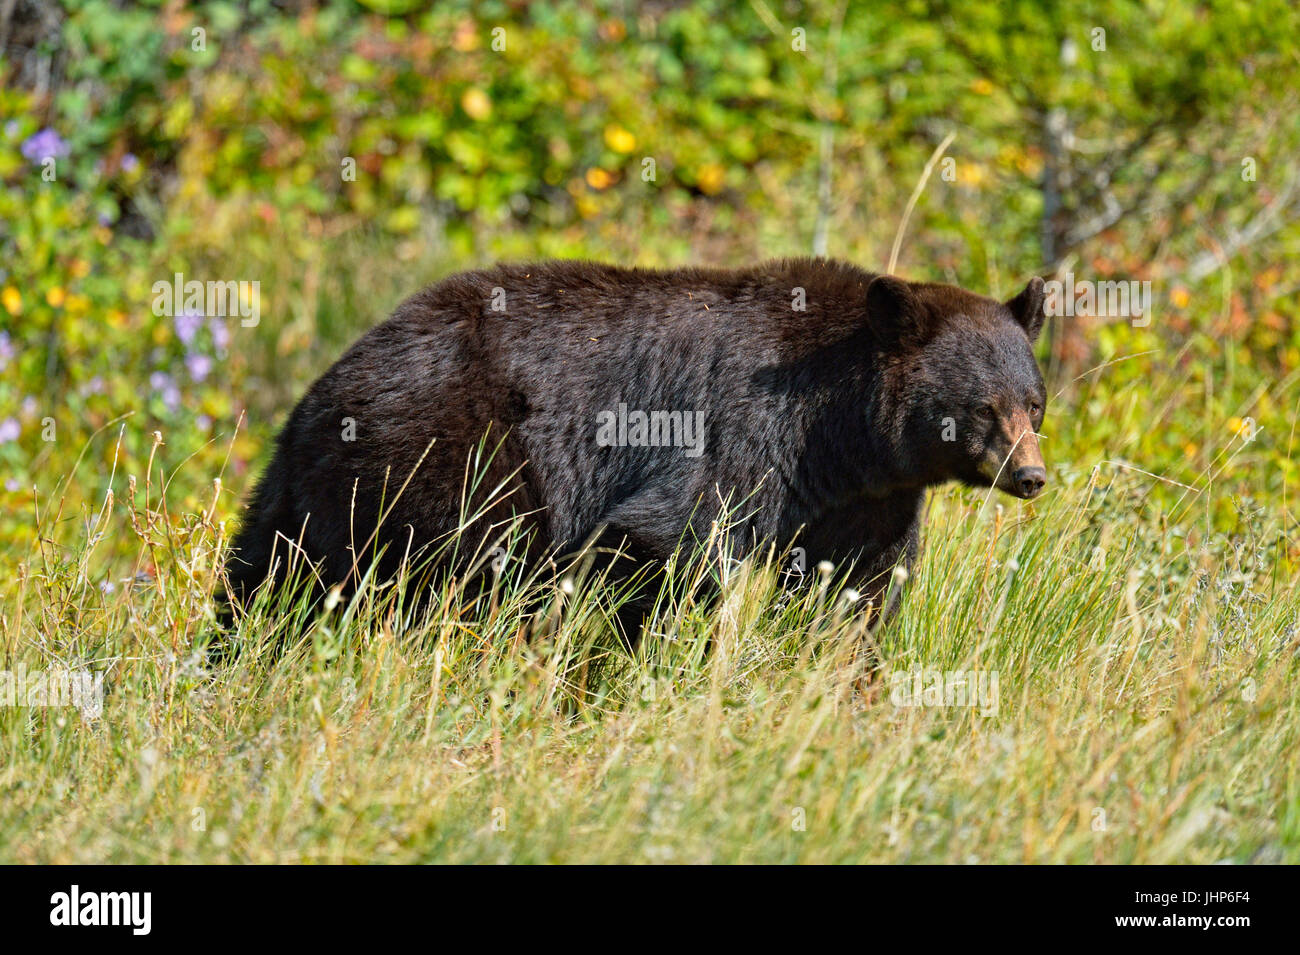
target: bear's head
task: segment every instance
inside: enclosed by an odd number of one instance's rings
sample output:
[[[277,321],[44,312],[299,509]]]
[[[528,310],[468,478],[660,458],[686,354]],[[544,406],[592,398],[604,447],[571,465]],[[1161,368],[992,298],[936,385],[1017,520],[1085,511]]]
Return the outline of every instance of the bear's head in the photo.
[[[954,479],[976,486],[994,487],[1025,500],[1039,495],[1047,480],[1037,434],[1046,410],[1045,386],[1031,348],[1044,322],[1044,282],[1034,277],[1021,293],[1005,303],[947,285],[908,282],[888,275],[875,278],[868,287],[868,312],[891,331],[887,375],[889,430],[898,460],[918,483],[933,484]]]

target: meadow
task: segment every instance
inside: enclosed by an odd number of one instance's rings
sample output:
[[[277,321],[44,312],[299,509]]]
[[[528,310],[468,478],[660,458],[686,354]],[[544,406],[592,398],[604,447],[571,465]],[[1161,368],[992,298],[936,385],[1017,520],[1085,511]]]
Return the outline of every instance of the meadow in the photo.
[[[410,619],[378,582],[295,637],[295,611],[265,602],[240,625],[235,659],[209,662],[216,569],[233,520],[240,483],[219,469],[196,474],[195,446],[130,454],[121,435],[137,422],[115,422],[89,441],[67,477],[27,505],[34,537],[5,593],[4,658],[33,672],[73,661],[105,674],[102,714],[89,707],[4,707],[5,857],[14,861],[181,861],[1142,862],[1295,861],[1297,828],[1297,594],[1287,539],[1262,503],[1245,436],[1206,428],[1202,468],[1153,465],[1142,446],[1188,417],[1187,384],[1146,356],[1151,388],[1114,387],[1105,367],[1085,375],[1054,401],[1044,434],[1054,485],[1033,504],[951,486],[931,495],[924,554],[894,623],[872,636],[832,576],[809,567],[810,584],[790,596],[780,586],[781,555],[735,569],[717,602],[700,597],[691,569],[678,574],[648,637],[628,653],[608,621],[620,591],[596,579],[569,589],[505,575],[495,605],[463,607],[449,584],[428,619]],[[1217,398],[1230,408],[1255,396],[1224,380]],[[1292,408],[1293,382],[1259,396]],[[231,440],[221,437],[208,457],[225,461]],[[934,681],[955,672],[966,693]]]
[[[842,72],[824,99],[825,64],[789,65],[785,7],[684,7],[656,24],[600,4],[413,13],[376,4],[320,3],[213,19],[211,48],[190,56],[190,6],[64,4],[70,94],[46,99],[10,48],[0,100],[0,400],[0,554],[0,695],[33,675],[94,674],[103,690],[59,705],[0,705],[0,861],[18,863],[596,863],[1292,863],[1300,861],[1300,592],[1293,506],[1300,357],[1296,304],[1294,128],[1272,121],[1294,98],[1295,49],[1262,45],[1245,88],[1207,68],[1206,90],[1179,87],[1191,66],[1096,66],[1116,101],[1091,116],[1089,77],[1051,92],[1094,134],[1114,115],[1136,124],[1158,96],[1200,97],[1178,133],[1221,178],[1209,186],[1176,162],[1159,170],[1158,197],[1199,182],[1189,205],[1123,217],[1047,262],[1041,246],[1043,143],[1002,138],[1030,96],[1004,77],[1018,50],[978,44],[960,72],[918,50],[941,48],[931,16],[880,17],[813,5],[809,36],[843,36]],[[443,581],[427,615],[408,612],[404,581],[374,581],[317,617],[265,597],[237,624],[231,652],[214,653],[220,567],[246,495],[292,402],[355,336],[424,284],[488,261],[580,256],[626,264],[731,264],[807,252],[824,240],[835,257],[1007,297],[1033,273],[1152,279],[1158,293],[1150,322],[1089,316],[1060,321],[1040,350],[1051,395],[1042,440],[1050,487],[1033,503],[952,485],[931,492],[922,553],[891,624],[873,633],[832,569],[808,567],[800,589],[782,586],[788,553],[721,570],[684,551],[646,637],[629,650],[610,622],[624,591],[599,577],[534,578],[512,568],[484,602]],[[177,274],[259,282],[259,322],[207,314],[155,315],[151,288]],[[1156,35],[1199,51],[1200,29],[1175,3]],[[1202,270],[1205,235],[1238,235],[1269,208],[1275,216]],[[492,25],[501,20],[533,49],[489,66]],[[934,117],[955,116],[956,179],[944,178]],[[819,202],[820,130],[833,127],[833,202]],[[1242,180],[1237,139],[1253,141],[1265,182]],[[923,58],[908,97],[893,87],[909,54]],[[1061,44],[1052,36],[1025,82],[1052,71]],[[642,151],[659,149],[659,184],[639,178]],[[1143,16],[1140,4],[1102,4],[1114,19]],[[44,181],[41,148],[71,171]],[[1264,28],[1253,18],[1232,42],[1248,43]],[[357,156],[358,179],[336,176],[345,157]],[[77,62],[103,87],[75,85]]]

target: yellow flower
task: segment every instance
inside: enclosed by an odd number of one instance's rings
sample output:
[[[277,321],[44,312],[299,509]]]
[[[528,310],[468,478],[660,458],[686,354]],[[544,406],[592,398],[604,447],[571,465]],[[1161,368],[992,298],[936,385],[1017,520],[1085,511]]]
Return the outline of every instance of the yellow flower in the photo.
[[[725,170],[722,165],[715,163],[708,163],[701,167],[697,175],[698,184],[700,189],[707,194],[712,195],[720,191],[724,185]]]
[[[16,316],[20,314],[22,310],[22,297],[18,290],[12,286],[6,286],[0,296],[0,301],[11,315]]]
[[[1180,308],[1184,308],[1190,303],[1190,296],[1187,290],[1182,287],[1177,287],[1171,291],[1170,296],[1171,300],[1176,307]]]
[[[631,132],[616,124],[605,127],[604,134],[604,139],[609,148],[620,153],[630,153],[636,146],[636,138]]]
[[[971,87],[974,92],[980,95],[990,95],[994,89],[992,82],[984,78],[977,78],[972,82]]]
[[[46,294],[46,300],[49,305],[56,308],[62,306],[65,300],[65,293],[62,288],[57,286],[48,290]]]
[[[1016,163],[1017,168],[1025,175],[1030,178],[1038,178],[1042,171],[1043,167],[1043,163],[1042,156],[1037,153],[1030,153],[1026,152],[1017,158]]]
[[[597,167],[593,167],[586,172],[586,182],[591,188],[600,190],[608,188],[614,181],[612,176],[604,169]]]
[[[480,40],[474,21],[466,20],[458,24],[453,34],[452,45],[457,52],[470,52],[478,48]]]
[[[466,114],[476,120],[486,119],[492,113],[492,106],[490,98],[482,90],[475,88],[469,88],[462,96],[461,105]]]

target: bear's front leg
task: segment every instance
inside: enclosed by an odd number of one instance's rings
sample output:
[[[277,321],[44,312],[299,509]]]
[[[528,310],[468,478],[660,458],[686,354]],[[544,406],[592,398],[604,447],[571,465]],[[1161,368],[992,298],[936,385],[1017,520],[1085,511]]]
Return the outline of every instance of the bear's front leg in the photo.
[[[830,561],[836,574],[847,573],[846,586],[860,594],[860,606],[872,616],[872,630],[886,623],[897,612],[902,590],[902,580],[890,587],[897,567],[910,572],[919,554],[921,514],[925,491],[916,491],[881,497],[864,496],[850,505],[832,509],[805,530],[795,542],[803,547],[810,571],[822,561]]]

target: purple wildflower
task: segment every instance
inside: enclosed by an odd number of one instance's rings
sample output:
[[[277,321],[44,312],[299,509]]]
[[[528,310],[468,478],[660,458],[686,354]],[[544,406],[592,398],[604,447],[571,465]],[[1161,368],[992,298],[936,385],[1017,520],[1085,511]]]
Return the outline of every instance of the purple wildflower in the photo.
[[[230,332],[224,320],[214,317],[208,322],[217,355],[220,357],[226,354],[230,341]]]
[[[200,353],[191,353],[186,356],[185,363],[192,380],[197,383],[203,382],[212,370],[213,361],[210,356]]]
[[[187,349],[191,347],[197,333],[202,326],[204,317],[201,313],[190,311],[184,311],[174,317],[174,327],[178,338]]]
[[[181,400],[181,394],[172,377],[164,372],[156,371],[150,375],[150,385],[154,392],[160,396],[166,408],[170,411],[178,410]]]
[[[70,148],[67,142],[61,138],[57,132],[50,128],[45,128],[28,138],[20,147],[21,154],[31,162],[40,162],[48,158],[63,158],[70,154]]]
[[[10,442],[16,440],[21,433],[21,425],[18,419],[11,416],[0,422],[0,444]]]

